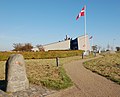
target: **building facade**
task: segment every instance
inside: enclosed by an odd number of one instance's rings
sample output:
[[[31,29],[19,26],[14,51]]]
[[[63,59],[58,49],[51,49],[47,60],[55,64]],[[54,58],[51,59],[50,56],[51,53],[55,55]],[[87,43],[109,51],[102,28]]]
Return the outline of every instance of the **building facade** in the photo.
[[[89,38],[87,34],[85,38],[85,36],[80,36],[73,40],[71,40],[71,49],[74,50],[85,50],[90,51],[90,47]],[[86,42],[86,43],[85,44],[85,42]]]
[[[90,51],[90,47],[89,38],[87,34],[85,38],[85,36],[80,36],[74,39],[71,39],[66,36],[65,40],[57,42],[44,45],[43,46],[43,47],[45,51],[54,50],[85,50]],[[32,49],[34,50],[31,51],[36,51],[40,50],[36,48],[38,47]]]
[[[89,39],[88,35],[84,36],[81,36],[77,38],[78,44],[78,50],[85,50],[90,51],[90,46]]]
[[[43,45],[43,47],[45,51],[54,50],[70,50],[70,39],[62,41],[61,41],[49,44],[45,45]]]

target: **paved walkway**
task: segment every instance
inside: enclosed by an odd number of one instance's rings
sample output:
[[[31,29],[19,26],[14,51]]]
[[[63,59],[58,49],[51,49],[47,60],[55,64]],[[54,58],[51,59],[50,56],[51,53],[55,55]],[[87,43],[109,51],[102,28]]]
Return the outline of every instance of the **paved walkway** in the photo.
[[[84,68],[83,64],[82,63],[87,60],[80,60],[75,62],[74,62],[64,65],[64,67],[67,72],[67,73],[70,77],[74,83],[75,85],[72,87],[68,89],[62,90],[53,94],[52,94],[46,97],[120,97],[120,85],[118,85],[111,81],[106,79],[107,78],[105,78],[90,71]],[[91,59],[86,59],[89,60]]]

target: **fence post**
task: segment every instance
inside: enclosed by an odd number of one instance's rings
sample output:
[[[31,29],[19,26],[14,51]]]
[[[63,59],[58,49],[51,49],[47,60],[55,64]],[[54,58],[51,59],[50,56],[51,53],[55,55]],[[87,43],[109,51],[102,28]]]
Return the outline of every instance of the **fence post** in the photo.
[[[58,68],[59,65],[59,57],[56,57],[56,64]]]
[[[84,57],[84,53],[82,53],[82,60]]]

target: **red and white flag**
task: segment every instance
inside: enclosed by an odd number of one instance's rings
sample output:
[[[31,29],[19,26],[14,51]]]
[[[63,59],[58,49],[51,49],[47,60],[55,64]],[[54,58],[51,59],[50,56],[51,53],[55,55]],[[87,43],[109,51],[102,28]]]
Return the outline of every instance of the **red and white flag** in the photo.
[[[80,17],[85,15],[85,6],[84,6],[81,11],[76,18],[77,21]]]

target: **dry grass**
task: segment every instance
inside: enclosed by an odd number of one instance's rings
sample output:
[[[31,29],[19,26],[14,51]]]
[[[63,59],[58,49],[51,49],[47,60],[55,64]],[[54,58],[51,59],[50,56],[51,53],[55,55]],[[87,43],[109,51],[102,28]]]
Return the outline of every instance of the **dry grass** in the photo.
[[[54,89],[61,89],[66,88],[72,85],[72,83],[71,79],[67,76],[65,71],[62,66],[62,65],[72,61],[79,60],[81,59],[81,56],[73,56],[75,57],[59,58],[60,65],[58,68],[56,65],[56,60],[55,58],[51,59],[33,59],[25,60],[26,66],[27,75],[30,82],[31,83],[39,85],[41,85]],[[5,79],[4,74],[5,76],[5,61],[0,61],[0,80],[4,80]],[[89,57],[84,57],[87,58],[92,56],[87,56]]]
[[[72,85],[72,83],[70,79],[66,74],[63,68],[62,67],[63,64],[67,63],[72,61],[81,59],[81,57],[80,56],[76,56],[74,57],[62,58],[58,59],[60,60],[60,65],[58,68],[56,65],[56,59],[35,59],[25,60],[26,66],[27,75],[30,82],[31,83],[39,85],[43,85],[50,88],[55,89],[61,89],[66,88]],[[0,80],[5,80],[5,61],[0,61]]]
[[[40,80],[41,82],[41,79],[51,78],[54,79],[59,79],[59,74],[58,76],[59,72],[54,64],[55,64],[55,60],[53,59],[38,59],[34,60],[32,59],[30,60],[26,60],[26,65],[27,69],[26,67],[27,71],[28,77],[30,81],[31,82],[35,84],[41,84]]]
[[[118,83],[119,85],[120,83],[120,53],[115,53],[117,54],[108,54],[104,55],[104,57],[94,60],[89,61],[84,63],[84,66],[92,71],[97,73],[103,76],[104,76],[109,79],[113,81]]]
[[[0,61],[0,80],[4,80],[5,78],[5,61]]]
[[[62,58],[74,56],[78,56],[79,55],[80,56],[81,55],[83,51],[81,50],[68,50],[64,51],[55,51],[41,52],[0,52],[0,61],[4,61],[8,59],[8,57],[12,54],[22,54],[23,55],[25,59],[49,59],[58,57]]]
[[[82,59],[81,58],[80,56],[74,56],[76,57],[61,58],[59,59],[60,65],[58,68],[56,65],[56,59],[36,59],[26,60],[27,74],[30,82],[36,84],[41,85],[41,84],[47,87],[49,87],[53,89],[61,89],[66,88],[72,85],[72,83],[70,79],[66,74],[63,68],[62,67],[63,64],[73,61]]]

